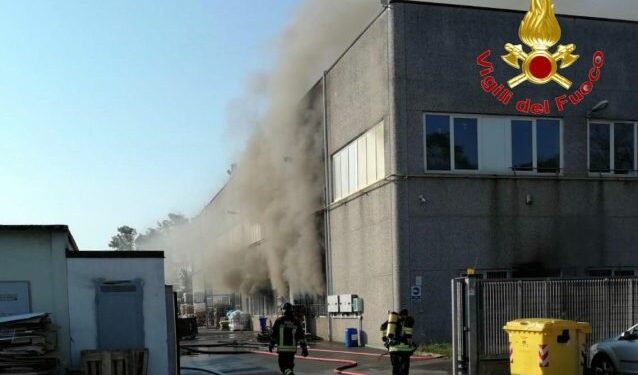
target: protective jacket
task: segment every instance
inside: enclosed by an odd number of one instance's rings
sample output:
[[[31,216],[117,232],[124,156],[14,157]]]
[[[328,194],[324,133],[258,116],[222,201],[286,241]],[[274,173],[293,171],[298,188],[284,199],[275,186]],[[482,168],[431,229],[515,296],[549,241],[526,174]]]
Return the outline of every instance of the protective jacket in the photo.
[[[383,341],[390,352],[408,352],[413,353],[415,349],[412,340],[414,320],[411,316],[406,316],[408,317],[400,318],[397,324],[396,335],[395,337],[387,337],[386,332],[388,324],[388,320],[381,325],[381,333]]]
[[[291,316],[286,316],[284,315],[276,320],[273,326],[272,342],[277,346],[277,352],[291,352],[293,353],[297,351],[297,345],[300,345],[303,349],[306,345],[305,340],[304,341],[305,335],[302,325],[298,320]]]

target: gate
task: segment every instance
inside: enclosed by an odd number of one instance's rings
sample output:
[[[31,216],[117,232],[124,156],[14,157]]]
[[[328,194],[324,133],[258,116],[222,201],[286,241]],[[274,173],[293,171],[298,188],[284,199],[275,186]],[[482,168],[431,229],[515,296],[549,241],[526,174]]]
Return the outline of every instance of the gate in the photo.
[[[453,342],[454,375],[477,375],[482,362],[508,359],[508,341],[507,334],[502,328],[507,321],[523,318],[549,318],[564,319],[587,322],[592,325],[592,334],[588,337],[591,344],[619,334],[638,321],[638,278],[586,279],[573,279],[485,280],[469,277],[452,280]]]

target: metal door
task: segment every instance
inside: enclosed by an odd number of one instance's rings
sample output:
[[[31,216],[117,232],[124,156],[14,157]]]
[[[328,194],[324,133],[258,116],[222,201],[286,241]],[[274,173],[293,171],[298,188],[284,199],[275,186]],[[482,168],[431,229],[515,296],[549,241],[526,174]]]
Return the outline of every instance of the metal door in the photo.
[[[97,321],[98,335],[98,349],[107,350],[145,348],[144,340],[143,297],[141,280],[127,281],[109,281],[99,280],[96,284]]]

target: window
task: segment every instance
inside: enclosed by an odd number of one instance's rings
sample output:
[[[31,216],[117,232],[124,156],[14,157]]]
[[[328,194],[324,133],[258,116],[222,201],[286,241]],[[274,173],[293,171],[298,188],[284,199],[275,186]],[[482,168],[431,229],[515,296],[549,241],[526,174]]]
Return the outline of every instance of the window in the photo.
[[[385,174],[384,141],[384,130],[383,123],[381,123],[351,142],[332,156],[333,172],[333,201],[337,201],[354,193],[384,178]]]
[[[474,118],[454,118],[454,153],[455,169],[460,170],[478,170],[478,138],[477,133],[478,121]]]
[[[444,172],[476,172],[486,174],[508,174],[521,172],[536,173],[560,173],[562,169],[562,123],[558,119],[512,118],[491,116],[432,114],[425,113],[424,118],[424,126],[425,170]]]
[[[449,116],[433,115],[427,115],[426,120],[426,130],[427,170],[450,170],[451,166],[450,143],[450,139]]]
[[[611,173],[619,175],[635,174],[638,167],[636,164],[637,134],[636,123],[630,122],[591,122],[589,125],[589,171],[596,173]]]
[[[477,118],[461,117],[453,117],[445,115],[426,115],[426,150],[427,170],[438,171],[463,170],[478,170],[478,122]],[[453,121],[453,132],[450,132],[450,124],[451,118]],[[451,152],[453,144],[453,153]]]
[[[519,171],[533,171],[533,125],[532,121],[526,121],[514,120],[512,123],[511,133],[512,131],[512,165],[514,170]]]
[[[560,158],[560,122],[557,120],[546,120],[540,119],[536,121],[537,140],[536,144],[537,150],[537,168],[539,173],[558,173],[561,167]]]
[[[512,156],[512,169],[515,171],[526,171],[530,172],[535,171],[539,173],[556,173],[560,172],[561,166],[561,147],[560,122],[557,120],[538,119],[538,120],[511,120]]]

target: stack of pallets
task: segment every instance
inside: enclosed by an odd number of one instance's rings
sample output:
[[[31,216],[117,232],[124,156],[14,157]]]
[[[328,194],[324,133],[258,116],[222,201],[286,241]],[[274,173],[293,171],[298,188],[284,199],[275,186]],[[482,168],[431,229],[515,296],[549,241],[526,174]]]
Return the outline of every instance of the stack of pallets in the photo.
[[[85,375],[147,375],[148,363],[148,349],[109,351],[100,351],[86,350],[81,352],[82,358],[82,368]]]
[[[32,313],[0,317],[0,374],[11,374],[48,375],[57,373],[58,360],[56,351],[56,332],[47,313]]]

